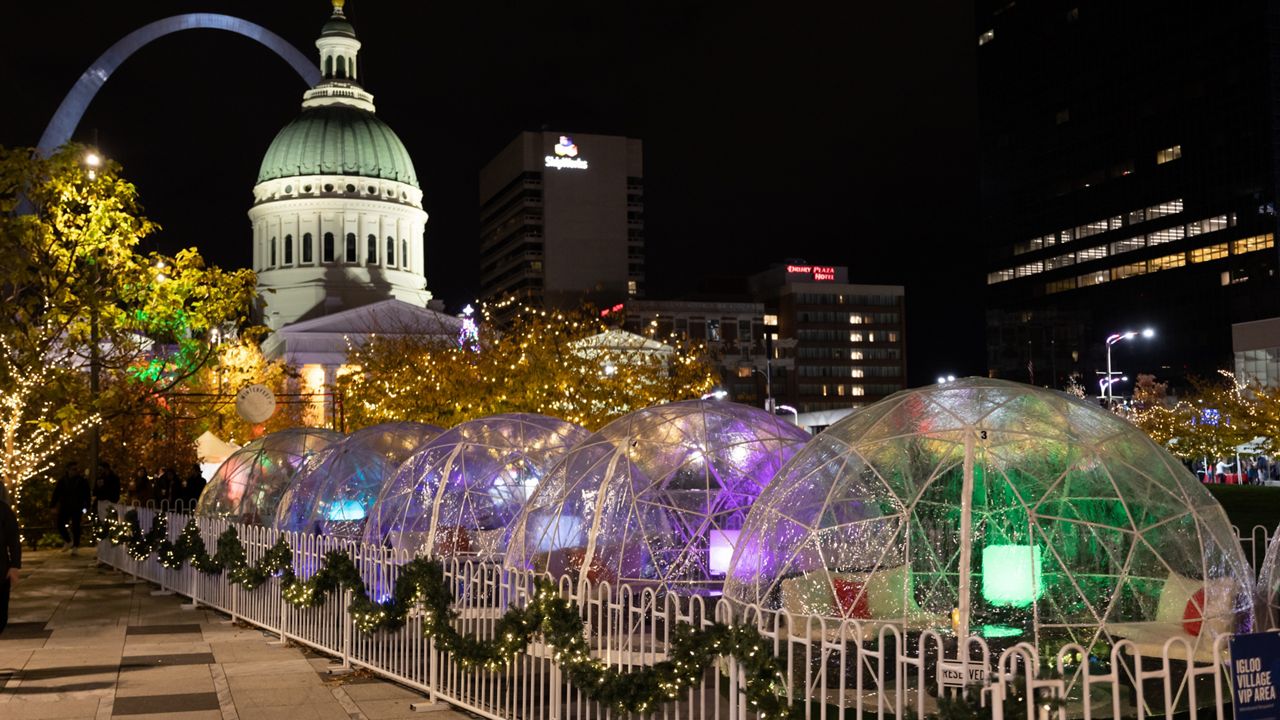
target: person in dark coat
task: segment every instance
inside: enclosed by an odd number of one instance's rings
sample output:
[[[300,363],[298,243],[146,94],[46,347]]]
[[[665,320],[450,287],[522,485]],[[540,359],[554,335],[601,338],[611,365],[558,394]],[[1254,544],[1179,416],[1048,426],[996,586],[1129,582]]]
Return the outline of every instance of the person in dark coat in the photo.
[[[57,510],[57,528],[71,554],[76,554],[80,542],[83,514],[90,501],[90,490],[86,471],[81,471],[77,463],[72,462],[55,484],[51,504]]]
[[[196,503],[200,497],[206,484],[201,467],[199,463],[193,463],[184,482],[185,484],[183,498],[186,502],[188,511],[193,510]]]
[[[118,502],[121,494],[120,479],[108,463],[102,463],[99,467],[97,485],[94,489],[95,509],[98,502]]]
[[[162,467],[160,475],[155,480],[153,498],[158,508],[165,500],[171,504],[180,498],[182,483],[176,472],[170,467]]]
[[[19,570],[21,566],[22,551],[19,525],[15,514],[8,502],[5,486],[0,482],[0,635],[7,625],[10,593],[19,580]]]

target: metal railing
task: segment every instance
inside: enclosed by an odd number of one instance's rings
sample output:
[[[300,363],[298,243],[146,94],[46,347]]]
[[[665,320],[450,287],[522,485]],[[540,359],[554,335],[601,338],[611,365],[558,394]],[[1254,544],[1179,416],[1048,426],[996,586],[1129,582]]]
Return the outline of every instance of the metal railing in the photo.
[[[1025,698],[1027,718],[1148,717],[1196,709],[1195,717],[1226,719],[1232,715],[1225,635],[1216,638],[1211,647],[1193,648],[1189,638],[1171,638],[1158,653],[1123,639],[1108,647],[1109,655],[1090,658],[1090,649],[1072,644],[1049,656],[1024,643],[996,650],[975,636],[963,648],[935,631],[905,632],[895,625],[801,616],[737,604],[719,597],[684,597],[560,578],[559,589],[579,606],[592,654],[612,668],[629,672],[665,659],[680,622],[703,628],[717,622],[755,625],[784,667],[785,693],[807,719],[928,717],[937,712],[939,699],[969,692],[998,720],[1006,717],[1004,698]],[[535,640],[498,670],[463,666],[423,637],[421,618],[412,612],[402,630],[362,633],[346,610],[352,594],[344,589],[318,608],[295,607],[284,601],[278,577],[251,591],[230,583],[224,575],[206,575],[189,566],[166,570],[154,556],[137,562],[124,547],[103,542],[97,547],[100,561],[280,636],[281,641],[305,645],[334,657],[334,671],[357,667],[422,692],[427,703],[445,702],[485,717],[499,719],[614,718],[620,713],[592,700],[587,690],[573,686],[554,660],[555,649]],[[236,528],[250,563],[256,563],[282,536],[291,545],[296,574],[302,579],[316,572],[326,551],[342,549],[351,555],[373,599],[388,595],[409,555],[382,548],[210,518],[196,518],[208,550],[228,527]],[[536,575],[487,563],[450,561],[444,575],[455,596],[455,627],[464,634],[491,639],[498,619],[508,608],[524,606],[533,597]],[[696,685],[646,717],[745,720],[758,717],[743,693],[746,675],[733,656],[719,658]],[[1270,533],[1256,527],[1246,542],[1246,554],[1261,562]],[[176,540],[190,516],[168,513],[169,540]],[[150,528],[160,510],[137,507],[141,527]],[[1041,705],[1045,694],[1066,700],[1060,708]]]

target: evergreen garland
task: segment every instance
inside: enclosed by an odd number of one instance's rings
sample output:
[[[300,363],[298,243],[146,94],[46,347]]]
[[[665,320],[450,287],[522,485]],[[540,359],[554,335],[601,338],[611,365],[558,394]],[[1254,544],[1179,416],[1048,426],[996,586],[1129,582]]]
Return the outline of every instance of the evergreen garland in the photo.
[[[122,520],[117,517],[99,518],[94,527],[95,538],[117,545],[124,544],[130,557],[140,562],[155,553],[163,567],[176,570],[185,562],[206,575],[227,572],[227,581],[252,591],[273,576],[281,577],[282,595],[287,602],[303,608],[320,607],[339,587],[351,590],[352,598],[347,610],[361,632],[393,631],[402,628],[413,608],[421,611],[423,634],[464,667],[502,668],[540,635],[569,680],[590,698],[623,712],[647,713],[696,685],[718,657],[733,655],[745,675],[744,695],[761,718],[799,718],[804,705],[787,703],[784,668],[755,626],[714,623],[701,629],[682,622],[675,625],[668,660],[626,672],[592,657],[579,607],[572,600],[561,596],[555,584],[544,578],[535,580],[534,594],[525,608],[512,607],[497,622],[493,641],[460,634],[451,621],[458,615],[452,608],[454,599],[439,561],[418,557],[401,566],[391,596],[382,602],[371,599],[351,555],[337,549],[326,553],[317,572],[307,579],[296,578],[292,563],[292,550],[283,537],[252,567],[234,527],[219,535],[215,555],[209,556],[194,518],[190,519],[175,543],[169,541],[165,514],[157,515],[152,527],[143,534],[136,510],[130,509]]]

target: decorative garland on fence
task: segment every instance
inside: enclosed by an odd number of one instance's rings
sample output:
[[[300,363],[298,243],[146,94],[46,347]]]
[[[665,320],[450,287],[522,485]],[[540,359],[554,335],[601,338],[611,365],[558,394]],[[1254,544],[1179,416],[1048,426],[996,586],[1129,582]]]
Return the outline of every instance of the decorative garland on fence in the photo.
[[[349,554],[337,549],[326,553],[317,572],[304,580],[294,575],[292,550],[283,537],[252,567],[234,527],[220,534],[214,555],[209,555],[194,518],[187,523],[176,542],[169,542],[166,515],[158,515],[147,533],[142,532],[136,510],[130,509],[123,518],[100,518],[95,526],[95,538],[126,546],[129,557],[141,562],[154,553],[165,568],[178,569],[185,563],[210,576],[226,571],[228,581],[250,591],[263,585],[272,576],[280,577],[283,599],[297,607],[318,608],[340,587],[350,590],[353,598],[347,609],[359,629],[365,632],[402,629],[412,609],[421,608],[423,634],[464,666],[498,669],[524,650],[539,635],[569,680],[590,698],[624,712],[650,712],[665,701],[676,699],[682,691],[695,687],[718,656],[734,656],[745,675],[744,694],[761,718],[799,718],[804,706],[787,703],[784,668],[755,626],[714,623],[701,629],[682,622],[675,625],[668,660],[630,671],[618,670],[591,656],[579,607],[547,579],[536,579],[534,595],[524,608],[511,608],[497,621],[493,640],[482,640],[457,632],[452,623],[454,598],[439,561],[416,557],[401,567],[391,596],[382,602],[370,598],[366,586]]]

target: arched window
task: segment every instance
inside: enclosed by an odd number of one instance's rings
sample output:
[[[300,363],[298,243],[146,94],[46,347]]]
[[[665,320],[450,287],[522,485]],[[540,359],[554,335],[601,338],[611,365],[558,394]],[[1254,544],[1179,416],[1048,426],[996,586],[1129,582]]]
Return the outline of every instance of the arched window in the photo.
[[[402,239],[402,246],[401,263],[403,267],[408,268],[409,266],[409,249],[407,239]]]
[[[330,56],[325,58],[324,65],[324,77],[332,77],[333,73],[333,60],[332,56]]]
[[[387,266],[394,267],[396,263],[395,260],[395,240],[391,237],[387,237],[385,262]]]
[[[293,239],[291,234],[286,234],[284,241],[284,265],[291,265],[293,262]]]
[[[367,236],[367,252],[366,265],[372,265],[377,263],[377,243],[375,235],[371,234]]]
[[[357,239],[355,233],[347,233],[345,237],[345,261],[349,263],[353,263],[357,262]]]
[[[270,262],[269,267],[275,267],[277,263],[277,238],[273,236],[270,241]]]
[[[330,232],[326,232],[323,237],[322,262],[329,263],[333,261],[334,251],[334,235]]]
[[[346,78],[346,67],[345,56],[340,55],[337,59],[337,76],[340,78]]]
[[[313,262],[313,239],[311,233],[304,233],[302,240],[302,263],[309,263]]]

